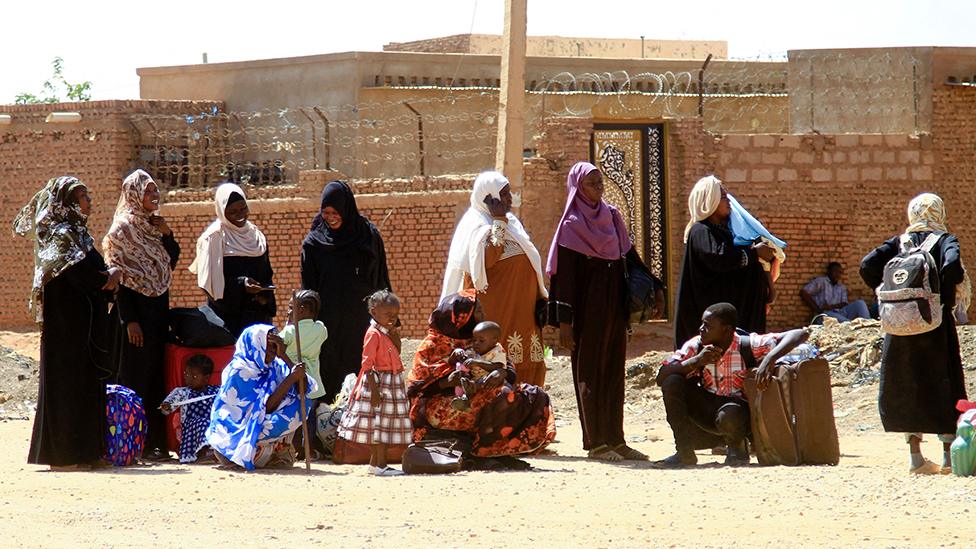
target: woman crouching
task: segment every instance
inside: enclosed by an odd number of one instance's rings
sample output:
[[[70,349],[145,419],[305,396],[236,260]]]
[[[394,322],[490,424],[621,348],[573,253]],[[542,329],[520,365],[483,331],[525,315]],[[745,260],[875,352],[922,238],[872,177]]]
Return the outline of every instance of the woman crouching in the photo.
[[[292,442],[293,433],[301,426],[300,398],[298,392],[298,382],[304,375],[308,394],[316,390],[316,381],[306,374],[304,365],[295,366],[284,352],[286,346],[270,325],[256,324],[246,328],[238,338],[234,356],[223,372],[221,388],[216,396],[206,437],[221,465],[236,464],[250,471],[259,468],[290,468],[294,463],[296,454]],[[310,396],[305,402],[312,403]]]

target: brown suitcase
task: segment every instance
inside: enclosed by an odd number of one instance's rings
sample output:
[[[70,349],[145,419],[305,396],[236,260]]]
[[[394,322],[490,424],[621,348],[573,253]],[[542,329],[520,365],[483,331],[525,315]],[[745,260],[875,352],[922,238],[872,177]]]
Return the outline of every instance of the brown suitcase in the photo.
[[[811,359],[788,365],[779,365],[775,375],[768,388],[760,393],[756,388],[755,369],[750,372],[744,383],[744,389],[750,407],[753,445],[760,463],[764,465],[837,465],[840,457],[838,437],[834,420],[829,363],[822,359]]]

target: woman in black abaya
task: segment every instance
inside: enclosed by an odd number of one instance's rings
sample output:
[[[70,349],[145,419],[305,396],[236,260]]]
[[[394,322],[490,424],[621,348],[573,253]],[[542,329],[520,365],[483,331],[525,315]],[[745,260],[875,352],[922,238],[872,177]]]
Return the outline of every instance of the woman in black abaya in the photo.
[[[346,375],[360,371],[363,340],[370,318],[364,299],[379,289],[391,289],[383,240],[377,228],[359,213],[353,193],[345,182],[333,181],[326,186],[322,193],[320,211],[313,221],[311,229],[303,242],[301,256],[302,288],[317,291],[322,299],[318,317],[328,328],[328,338],[323,344],[320,356],[322,382],[328,399],[334,398]]]
[[[92,203],[86,186],[76,178],[66,176],[51,179],[20,212],[14,222],[14,233],[34,241],[35,266],[30,308],[41,329],[39,391],[28,462],[47,465],[56,470],[86,469],[99,463],[103,455],[106,435],[105,380],[113,373],[109,367],[108,304],[121,279],[121,271],[106,266],[86,226]]]
[[[738,327],[754,333],[766,333],[766,308],[770,300],[770,289],[766,274],[758,259],[772,261],[774,252],[769,245],[735,246],[733,233],[728,226],[731,210],[726,190],[718,178],[709,176],[697,181],[689,197],[691,220],[685,233],[686,244],[675,309],[675,348],[679,348],[687,341],[698,334],[703,312],[707,307],[720,302],[732,303],[738,312]]]

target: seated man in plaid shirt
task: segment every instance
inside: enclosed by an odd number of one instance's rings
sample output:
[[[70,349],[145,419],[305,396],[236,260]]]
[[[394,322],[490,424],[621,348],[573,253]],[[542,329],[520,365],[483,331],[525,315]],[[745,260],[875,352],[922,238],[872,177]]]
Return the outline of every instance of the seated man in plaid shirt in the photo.
[[[747,438],[750,433],[749,408],[742,390],[745,374],[758,364],[757,383],[761,390],[767,386],[774,372],[776,360],[807,339],[807,331],[802,329],[770,334],[748,334],[736,330],[737,310],[730,303],[718,303],[707,308],[703,314],[699,335],[686,342],[660,369],[657,381],[662,390],[668,421],[674,434],[676,451],[674,455],[656,462],[656,466],[669,468],[696,465],[695,450],[724,445],[728,447],[725,463],[729,465],[747,464],[749,460]]]

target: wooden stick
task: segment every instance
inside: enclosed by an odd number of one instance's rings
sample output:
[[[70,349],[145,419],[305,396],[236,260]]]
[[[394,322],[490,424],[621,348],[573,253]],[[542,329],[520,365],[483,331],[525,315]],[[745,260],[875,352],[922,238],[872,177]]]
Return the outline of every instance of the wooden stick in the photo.
[[[302,424],[303,439],[306,470],[309,474],[311,470],[311,454],[308,423],[308,415],[306,407],[306,379],[303,375],[299,380],[300,415]],[[295,341],[298,352],[299,364],[304,365],[302,359],[302,349],[300,339],[300,334],[299,325],[297,317],[298,306],[297,295],[298,291],[293,289],[292,296],[292,308],[291,321],[295,329]]]

